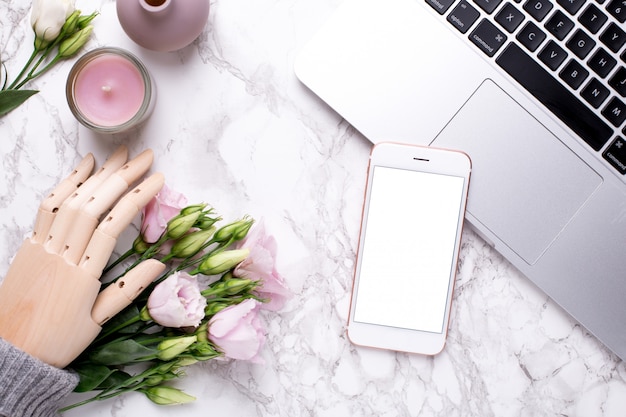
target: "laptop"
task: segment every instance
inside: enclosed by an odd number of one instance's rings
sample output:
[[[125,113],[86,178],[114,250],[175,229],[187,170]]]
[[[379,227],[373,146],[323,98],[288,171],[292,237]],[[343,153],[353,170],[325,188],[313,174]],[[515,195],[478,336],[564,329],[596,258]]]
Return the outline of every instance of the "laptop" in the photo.
[[[346,0],[298,54],[294,68],[299,79],[373,143],[389,140],[463,150],[471,156],[473,168],[466,220],[489,243],[619,357],[626,360],[626,102],[625,1],[616,0]]]

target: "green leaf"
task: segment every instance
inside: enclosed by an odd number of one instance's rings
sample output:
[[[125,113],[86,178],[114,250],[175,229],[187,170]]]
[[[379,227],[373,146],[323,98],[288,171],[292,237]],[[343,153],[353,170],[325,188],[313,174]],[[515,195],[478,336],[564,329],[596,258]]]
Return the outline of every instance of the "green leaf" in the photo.
[[[80,379],[79,383],[74,391],[77,392],[86,392],[94,390],[98,387],[114,373],[118,371],[115,369],[111,369],[106,366],[89,363],[84,363],[72,367],[73,370],[79,375]]]
[[[89,359],[95,364],[108,365],[120,365],[129,364],[135,362],[139,362],[147,358],[153,358],[158,351],[158,349],[144,346],[131,339],[116,341],[111,342],[100,347],[95,350],[89,355]]]
[[[140,321],[139,321],[132,324],[118,329],[122,325],[140,316],[139,310],[137,306],[133,304],[116,315],[103,326],[102,334],[108,333],[107,332],[112,329],[117,329],[117,332],[123,334],[133,334],[138,332],[141,327],[146,324]]]
[[[3,116],[11,111],[16,108],[23,103],[30,97],[38,92],[38,90],[2,90],[0,93],[0,116]]]
[[[113,373],[104,381],[95,388],[104,390],[108,389],[112,387],[124,386],[127,382],[133,378],[133,376],[121,370],[117,370],[117,371]]]

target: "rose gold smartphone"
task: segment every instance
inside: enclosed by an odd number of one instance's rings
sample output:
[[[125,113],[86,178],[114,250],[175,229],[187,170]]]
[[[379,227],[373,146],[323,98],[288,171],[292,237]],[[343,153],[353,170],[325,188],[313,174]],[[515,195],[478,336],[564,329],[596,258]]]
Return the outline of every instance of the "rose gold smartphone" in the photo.
[[[471,160],[464,152],[393,143],[380,143],[373,148],[370,158],[348,325],[348,335],[353,344],[430,355],[439,353],[445,344],[471,170]]]

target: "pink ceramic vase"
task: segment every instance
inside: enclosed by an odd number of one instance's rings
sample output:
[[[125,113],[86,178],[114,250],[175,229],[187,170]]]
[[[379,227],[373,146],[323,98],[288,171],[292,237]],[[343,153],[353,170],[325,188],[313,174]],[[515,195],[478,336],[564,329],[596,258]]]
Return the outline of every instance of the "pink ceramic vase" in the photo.
[[[117,0],[116,4],[118,18],[122,27],[128,36],[139,45],[151,50],[167,52],[183,48],[195,40],[203,30],[207,22],[209,13],[209,0]]]

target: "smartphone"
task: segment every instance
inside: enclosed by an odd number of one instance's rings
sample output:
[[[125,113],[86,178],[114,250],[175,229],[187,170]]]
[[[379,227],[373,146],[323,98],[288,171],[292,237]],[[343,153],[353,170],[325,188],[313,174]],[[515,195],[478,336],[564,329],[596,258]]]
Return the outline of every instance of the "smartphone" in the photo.
[[[444,348],[446,338],[471,171],[471,160],[465,153],[452,150],[384,142],[374,146],[370,156],[348,325],[348,336],[353,344],[435,356]]]

